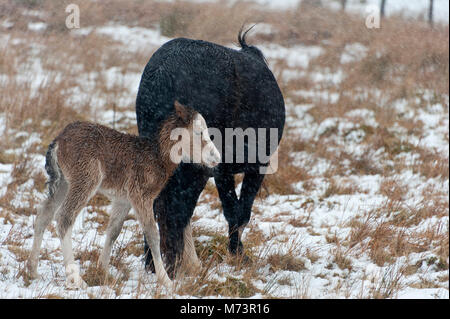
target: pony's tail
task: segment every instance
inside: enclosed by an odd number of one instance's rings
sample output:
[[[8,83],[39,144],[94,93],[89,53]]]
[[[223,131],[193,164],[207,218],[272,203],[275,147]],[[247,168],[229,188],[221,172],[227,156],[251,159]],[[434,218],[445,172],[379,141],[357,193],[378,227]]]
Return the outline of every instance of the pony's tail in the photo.
[[[238,38],[239,46],[241,47],[242,51],[249,53],[254,56],[255,56],[261,60],[267,65],[268,65],[267,61],[264,56],[263,54],[257,47],[253,46],[249,46],[246,41],[246,36],[250,30],[251,30],[257,25],[255,24],[249,28],[244,32],[244,24],[241,28],[238,34]]]
[[[256,24],[255,24],[248,29],[244,32],[244,28],[245,24],[243,24],[240,29],[238,35],[238,41],[239,45],[242,49],[249,48],[248,43],[247,45],[246,40],[245,38],[248,32],[256,26]]]

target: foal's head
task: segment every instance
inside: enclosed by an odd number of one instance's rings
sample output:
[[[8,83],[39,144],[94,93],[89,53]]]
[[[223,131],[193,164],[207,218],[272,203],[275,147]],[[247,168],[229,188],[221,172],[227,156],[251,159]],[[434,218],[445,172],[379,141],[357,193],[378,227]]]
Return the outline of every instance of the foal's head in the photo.
[[[175,162],[181,162],[179,161],[198,163],[212,168],[219,164],[221,157],[219,152],[212,141],[211,141],[206,122],[202,115],[190,107],[183,105],[177,101],[175,101],[174,106],[175,111],[173,115],[174,120],[170,128],[172,130],[171,135],[172,140],[174,136],[178,136],[178,142],[172,146],[171,153],[171,159]]]

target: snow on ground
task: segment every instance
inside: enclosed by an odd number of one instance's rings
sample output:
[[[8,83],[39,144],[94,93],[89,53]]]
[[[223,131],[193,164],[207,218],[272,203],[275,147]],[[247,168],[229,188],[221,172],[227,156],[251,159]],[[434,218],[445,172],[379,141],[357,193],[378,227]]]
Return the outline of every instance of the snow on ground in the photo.
[[[399,272],[400,265],[422,265],[413,276],[399,278],[402,286],[396,298],[449,298],[448,282],[432,288],[415,288],[413,284],[425,278],[434,282],[449,272],[428,265],[425,261],[436,257],[429,251],[398,258],[395,263],[378,266],[367,254],[350,251],[347,257],[352,267],[338,267],[333,257],[337,248],[329,236],[334,235],[337,240],[346,240],[351,230],[350,223],[356,219],[364,219],[371,210],[381,206],[388,198],[379,191],[384,178],[379,175],[356,175],[349,173],[345,178],[337,177],[336,184],[358,184],[358,190],[350,194],[336,194],[324,197],[330,182],[324,182],[324,176],[332,166],[328,159],[313,157],[305,151],[291,153],[292,165],[305,168],[312,177],[313,188],[300,181],[295,187],[300,193],[291,195],[271,195],[264,199],[257,199],[251,221],[243,235],[244,244],[253,233],[260,233],[267,241],[264,245],[252,247],[252,253],[257,256],[265,256],[276,253],[294,255],[304,263],[302,271],[280,270],[274,271],[267,265],[258,270],[259,279],[252,282],[261,292],[253,297],[268,296],[294,298],[305,296],[312,298],[367,298],[369,289],[374,289],[380,278],[389,278]],[[53,230],[45,232],[39,266],[40,278],[29,283],[17,275],[23,268],[23,252],[30,250],[32,242],[32,227],[35,216],[17,214],[11,224],[9,215],[0,217],[0,298],[30,298],[56,296],[71,298],[107,297],[116,298],[153,297],[157,289],[154,276],[143,271],[142,256],[130,254],[120,261],[130,270],[124,284],[119,290],[98,286],[90,287],[84,291],[69,291],[64,288],[64,272],[59,242]],[[288,117],[286,122],[292,127],[291,134],[314,142],[332,129],[336,133],[328,138],[330,143],[350,154],[362,154],[366,151],[362,143],[368,127],[374,129],[378,124],[372,110],[362,107],[346,113],[344,117],[330,117],[318,124],[308,112],[314,104],[296,104],[288,100],[286,104]],[[283,80],[308,76],[316,83],[331,82],[338,85],[344,75],[330,76],[328,71],[305,73],[311,59],[322,54],[323,48],[312,46],[294,46],[289,48],[264,43],[260,47],[272,66],[277,59],[285,60],[288,67]],[[399,101],[395,109],[403,113],[411,112],[424,124],[427,133],[415,143],[448,155],[448,105],[434,104],[418,111],[408,103]],[[95,32],[112,38],[119,49],[128,52],[155,49],[170,39],[160,36],[158,30],[114,25],[106,25],[94,30],[89,28],[73,31],[74,37]],[[74,252],[99,249],[105,238],[104,233],[94,230],[99,227],[98,218],[104,213],[94,211],[90,206],[83,209],[73,230]],[[199,242],[207,242],[212,239],[211,232],[227,234],[227,224],[220,208],[212,208],[207,194],[203,193],[194,213],[193,226],[200,234],[195,238]],[[429,187],[441,189],[442,193],[448,195],[448,180],[443,182],[439,179],[426,179],[414,172],[406,170],[396,177],[408,189],[405,200],[411,205],[421,201],[420,191]],[[130,104],[135,98],[140,77],[138,73],[127,74],[116,68],[109,68],[101,75],[110,82],[118,81],[124,85],[123,105]],[[19,147],[8,149],[7,153],[27,153],[44,138],[38,132],[31,134],[6,127],[6,114],[0,114],[0,135],[7,134],[23,140]],[[102,96],[97,96],[93,107],[99,108],[97,121],[107,124],[120,121],[123,125],[135,125],[134,111],[119,109],[115,111],[102,109],[107,104]],[[116,256],[130,245],[137,245],[141,253],[141,233],[135,218],[127,220],[111,255]],[[43,199],[45,194],[34,189],[33,178],[21,185],[11,203],[17,208],[26,207]],[[357,43],[346,46],[340,63],[356,61],[366,54],[365,46]],[[0,164],[0,196],[5,195],[14,168],[12,164]],[[242,272],[222,263],[212,276],[219,281],[225,281],[228,276],[242,277]],[[31,84],[44,81],[47,74],[37,57],[30,66],[34,74]],[[418,225],[424,229],[439,224],[444,225],[442,231],[448,231],[448,214],[443,217],[433,217]],[[294,92],[306,98],[321,99],[325,93],[334,104],[338,97],[319,90]],[[82,73],[79,82],[87,85],[86,94],[90,94],[91,82],[101,78],[99,74]],[[36,172],[43,171],[44,159],[42,155],[34,154],[31,164]],[[75,90],[69,103],[77,104],[87,97]],[[121,276],[120,264],[110,268],[112,276]],[[16,80],[26,81],[26,72],[19,69]],[[37,32],[45,28],[41,25],[28,26]],[[384,161],[383,150],[372,153]],[[293,5],[299,1],[282,1],[282,5]],[[307,221],[305,227],[299,227],[295,221]],[[89,267],[89,261],[85,261],[80,269]],[[364,130],[356,119],[363,119]],[[176,295],[172,297],[190,297],[185,295]],[[109,211],[110,207],[105,205],[104,210]],[[443,2],[437,1],[437,7]],[[396,1],[388,1],[388,5]]]
[[[93,31],[99,34],[110,36],[114,40],[123,44],[120,49],[130,53],[149,48],[157,48],[166,42],[170,40],[169,38],[162,36],[158,30],[139,27],[131,27],[114,24],[104,26],[94,29],[90,28],[73,29],[72,33],[79,35],[87,35]]]
[[[401,14],[407,17],[416,18],[420,16],[427,17],[429,2],[428,0],[387,0],[385,10],[387,15]],[[374,12],[370,9],[380,6],[380,0],[347,0],[347,10],[364,14],[368,14],[368,12]],[[274,9],[288,9],[297,7],[303,0],[248,0],[250,1],[267,6]],[[446,0],[434,0],[434,17],[436,21],[449,23],[449,2]],[[329,0],[331,1],[323,0],[322,3],[331,8],[339,10],[341,7],[340,1]]]

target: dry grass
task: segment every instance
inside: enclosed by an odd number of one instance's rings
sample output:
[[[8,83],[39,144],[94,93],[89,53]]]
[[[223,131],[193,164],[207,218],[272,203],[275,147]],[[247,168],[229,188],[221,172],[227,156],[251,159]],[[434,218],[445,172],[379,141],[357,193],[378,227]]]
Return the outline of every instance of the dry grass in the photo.
[[[283,270],[292,271],[301,271],[306,269],[305,265],[303,260],[294,256],[287,254],[283,254],[275,253],[270,255],[267,258],[267,262],[270,263],[272,272],[273,271]]]
[[[301,142],[287,138],[283,138],[280,144],[278,152],[278,169],[276,173],[265,176],[259,195],[263,198],[270,194],[274,194],[287,195],[296,193],[292,184],[308,179],[309,175],[305,169],[292,165],[292,160],[290,156],[294,150],[301,148]],[[288,131],[289,127],[285,129]]]
[[[293,165],[292,153],[305,152],[315,159],[322,159],[330,163],[329,169],[320,176],[328,186],[320,197],[323,204],[333,197],[365,193],[357,183],[344,179],[349,176],[383,176],[378,194],[387,198],[383,204],[348,222],[349,234],[344,241],[332,233],[326,237],[327,245],[333,246],[330,262],[343,270],[353,271],[352,257],[366,254],[376,265],[389,267],[370,293],[372,298],[392,298],[403,287],[402,276],[418,272],[419,266],[395,267],[396,258],[428,250],[437,256],[428,262],[439,270],[448,270],[449,249],[448,224],[442,223],[406,233],[428,219],[448,216],[448,200],[446,192],[432,187],[421,190],[423,201],[414,206],[406,205],[410,187],[397,178],[398,173],[410,170],[425,180],[434,179],[448,182],[449,174],[448,157],[409,141],[405,136],[423,137],[427,134],[425,124],[419,120],[407,118],[394,110],[394,104],[402,99],[415,107],[416,113],[437,102],[448,107],[449,68],[448,29],[437,24],[433,29],[419,22],[411,22],[395,17],[384,19],[382,29],[373,32],[364,27],[359,16],[302,5],[298,10],[282,11],[267,11],[250,3],[235,2],[232,6],[225,2],[197,4],[181,1],[174,2],[110,0],[106,2],[83,1],[79,4],[82,14],[81,27],[102,26],[110,22],[131,26],[158,27],[163,35],[171,37],[183,36],[226,44],[236,41],[237,31],[243,23],[263,22],[271,24],[276,32],[249,35],[249,43],[260,43],[267,41],[287,47],[298,45],[320,45],[325,51],[302,70],[311,73],[327,70],[331,73],[341,70],[345,75],[339,84],[316,83],[307,76],[287,81],[282,76],[284,70],[289,69],[285,60],[274,61],[273,69],[286,100],[296,105],[314,103],[306,113],[319,125],[329,118],[336,117],[350,121],[355,125],[344,132],[333,126],[316,139],[307,139],[294,133],[296,128],[287,123],[279,151],[279,169],[276,174],[266,176],[259,195],[262,200],[270,194],[290,195],[299,193],[294,185],[301,182],[306,192],[317,189],[316,177],[309,168]],[[96,120],[105,110],[134,110],[133,101],[126,105],[115,105],[124,88],[119,85],[107,86],[105,71],[116,66],[124,73],[131,72],[141,73],[153,49],[126,54],[116,48],[113,40],[95,33],[74,37],[68,42],[64,8],[70,1],[22,0],[2,2],[0,6],[0,20],[6,18],[15,25],[6,32],[14,39],[21,40],[0,48],[0,74],[13,78],[20,74],[33,79],[33,59],[37,58],[48,79],[36,86],[11,81],[0,84],[0,115],[4,116],[6,129],[0,141],[0,164],[12,164],[12,179],[0,201],[0,214],[4,223],[15,225],[17,216],[34,216],[37,199],[31,195],[23,200],[29,206],[16,207],[13,202],[19,189],[31,179],[33,187],[42,193],[45,185],[45,175],[34,167],[31,154],[44,155],[52,139],[65,125],[75,120]],[[199,278],[181,284],[178,292],[198,296],[249,297],[260,291],[252,282],[258,279],[267,281],[257,270],[265,263],[271,264],[271,271],[283,270],[301,272],[307,269],[299,251],[285,253],[255,253],[255,249],[268,240],[255,226],[246,237],[245,248],[251,264],[229,257],[226,236],[194,228],[195,236],[207,235],[211,238],[203,243],[196,242],[196,249],[204,268]],[[85,279],[90,286],[105,284],[119,292],[131,273],[125,260],[127,256],[140,256],[143,247],[140,238],[120,247],[111,260],[119,275],[116,279],[107,274],[99,274],[95,267],[99,252],[92,250],[82,250],[77,256],[83,266]],[[91,199],[88,222],[93,223],[101,234],[107,223],[105,207],[110,203],[101,196]],[[321,204],[306,199],[300,208],[307,212],[302,218],[293,218],[280,214],[271,218],[274,222],[287,217],[287,224],[294,227],[311,227],[311,213]],[[367,48],[366,57],[344,65],[339,62],[346,45],[358,42]],[[342,144],[356,131],[363,132],[360,144],[365,150],[360,157],[346,151]],[[208,182],[199,204],[208,203],[211,209],[222,209],[216,188]],[[26,258],[22,238],[12,236],[5,244],[20,262]],[[218,266],[225,264],[242,273],[240,280],[230,275],[221,283],[212,275]],[[298,90],[314,90],[340,96],[335,102],[325,98],[318,101],[294,94]],[[372,111],[378,127],[367,125],[364,117],[348,117],[347,112],[362,108]],[[43,21],[48,25],[46,32],[36,33],[28,30],[28,22]],[[23,16],[24,8],[48,12],[47,17]],[[117,121],[117,125],[124,131],[137,133],[134,123]],[[314,264],[321,258],[316,252],[307,249],[301,253]],[[87,90],[82,85],[90,80],[82,75],[90,72],[100,74]],[[301,284],[295,297],[308,297],[309,286]],[[40,140],[25,147],[26,137],[38,132]],[[95,95],[108,102],[106,106],[95,107]],[[408,164],[402,155],[416,155],[418,159]],[[278,285],[293,284],[289,278],[278,278]],[[384,156],[381,160],[372,154],[382,148]],[[417,286],[428,287],[433,285],[424,280]],[[425,89],[433,93],[431,100],[425,97]],[[267,296],[275,282],[267,282]],[[399,127],[407,133],[397,133],[393,127]],[[46,299],[59,296],[47,293]],[[253,215],[259,215],[256,206]]]

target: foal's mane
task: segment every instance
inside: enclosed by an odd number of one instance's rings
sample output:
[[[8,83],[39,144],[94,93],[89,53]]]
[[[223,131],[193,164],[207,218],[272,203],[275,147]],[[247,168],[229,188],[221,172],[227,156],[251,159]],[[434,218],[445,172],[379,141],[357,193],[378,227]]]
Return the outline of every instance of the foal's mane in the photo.
[[[160,128],[158,134],[158,145],[159,151],[164,159],[170,156],[170,152],[171,146],[177,141],[170,140],[171,133],[174,129],[179,128],[191,128],[193,123],[194,118],[197,113],[194,109],[188,106],[183,105],[181,111],[177,110],[173,112],[161,123]]]

